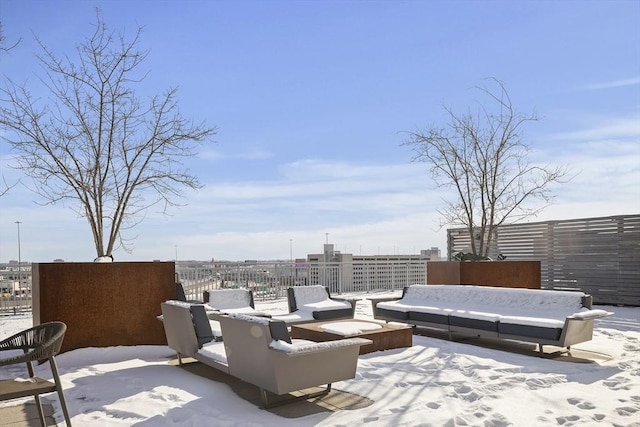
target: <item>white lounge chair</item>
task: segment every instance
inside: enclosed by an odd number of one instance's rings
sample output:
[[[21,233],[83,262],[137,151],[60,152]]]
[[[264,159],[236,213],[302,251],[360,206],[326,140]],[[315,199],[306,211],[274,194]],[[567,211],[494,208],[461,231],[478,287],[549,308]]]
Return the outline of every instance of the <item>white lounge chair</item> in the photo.
[[[344,319],[353,318],[355,310],[355,300],[341,300],[336,298],[332,298],[328,288],[318,285],[313,285],[309,286],[298,286],[287,288],[288,305],[290,313],[283,315],[273,315],[274,318],[285,321],[288,325],[326,320]]]
[[[268,392],[279,395],[327,384],[322,392],[296,398],[306,398],[327,394],[333,382],[355,378],[359,347],[370,343],[370,339],[354,338],[318,343],[302,340],[291,340],[285,322],[267,318],[242,315],[220,315],[219,319],[224,337],[224,342],[211,342],[211,333],[204,308],[174,301],[162,302],[162,310],[168,345],[178,353],[180,364],[183,356],[189,356],[258,387],[264,407],[272,406],[269,401]]]
[[[216,311],[226,314],[243,314],[264,317],[272,317],[269,313],[257,311],[254,304],[253,292],[248,289],[217,289],[215,290],[206,290],[203,294],[203,298],[208,307]]]

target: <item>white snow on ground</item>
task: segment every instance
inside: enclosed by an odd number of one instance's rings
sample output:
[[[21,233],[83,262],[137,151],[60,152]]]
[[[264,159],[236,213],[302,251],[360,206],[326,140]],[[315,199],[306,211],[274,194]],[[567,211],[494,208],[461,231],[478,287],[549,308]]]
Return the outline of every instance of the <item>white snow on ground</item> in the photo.
[[[334,383],[334,388],[366,397],[375,403],[363,409],[319,413],[296,419],[284,418],[259,408],[236,395],[227,385],[201,377],[168,364],[174,352],[165,346],[146,346],[79,349],[61,354],[57,359],[73,424],[77,426],[204,426],[434,426],[640,426],[640,308],[594,306],[616,313],[613,317],[597,320],[593,340],[575,346],[575,358],[587,363],[547,359],[465,343],[415,335],[412,348],[382,351],[360,356],[356,379]],[[30,316],[0,318],[0,339],[29,327],[33,323]],[[257,302],[257,309],[274,313],[287,312],[286,299],[268,303]],[[26,377],[26,369],[19,366],[0,367],[0,378]],[[371,308],[368,302],[360,301],[357,306],[357,319],[371,319]],[[43,398],[54,406],[56,420],[62,421],[62,413],[55,393]],[[38,376],[51,378],[47,363],[36,367]],[[21,404],[24,399],[0,403],[4,406]]]

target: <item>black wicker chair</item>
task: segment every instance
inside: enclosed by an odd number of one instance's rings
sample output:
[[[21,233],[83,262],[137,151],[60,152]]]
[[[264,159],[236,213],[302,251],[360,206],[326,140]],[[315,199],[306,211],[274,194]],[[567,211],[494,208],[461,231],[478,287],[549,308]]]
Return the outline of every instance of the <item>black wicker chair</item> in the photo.
[[[71,426],[70,419],[65,400],[54,356],[60,351],[66,330],[66,325],[61,322],[48,322],[23,331],[0,341],[0,351],[11,350],[22,350],[23,354],[6,358],[0,358],[0,367],[13,364],[26,363],[30,381],[16,381],[12,379],[0,380],[0,400],[6,400],[34,396],[42,425],[46,425],[43,411],[39,395],[57,391],[67,426]],[[38,361],[42,362],[49,361],[54,382],[35,377],[33,362]]]

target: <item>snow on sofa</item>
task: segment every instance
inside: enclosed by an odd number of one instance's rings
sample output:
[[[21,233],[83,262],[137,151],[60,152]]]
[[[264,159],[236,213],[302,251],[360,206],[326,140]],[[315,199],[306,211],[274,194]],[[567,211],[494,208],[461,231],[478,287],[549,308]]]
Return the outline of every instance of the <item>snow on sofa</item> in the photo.
[[[168,301],[161,304],[168,346],[177,352],[180,365],[185,355],[259,387],[264,408],[270,406],[268,393],[282,395],[295,391],[326,384],[326,388],[320,393],[303,395],[297,398],[306,398],[328,394],[332,383],[355,378],[360,346],[370,344],[370,340],[359,338],[350,338],[319,343],[303,340],[291,339],[285,322],[274,319],[236,314],[218,315],[224,337],[224,342],[211,341],[213,337],[204,307],[192,305],[177,301]],[[287,404],[288,400],[278,402]]]
[[[281,315],[274,315],[273,317],[286,322],[288,325],[313,322],[332,319],[332,320],[341,319],[354,318],[356,300],[341,300],[331,296],[328,288],[318,285],[311,285],[309,286],[297,286],[288,288],[287,291],[289,314]]]
[[[405,288],[401,299],[373,301],[374,317],[383,320],[409,323],[413,325],[447,330],[451,339],[452,334],[457,334],[533,342],[539,344],[539,351],[543,353],[543,345],[553,345],[569,349],[571,345],[591,340],[592,336],[594,319],[613,315],[608,311],[591,309],[592,301],[591,296],[581,292],[461,285],[412,285]]]

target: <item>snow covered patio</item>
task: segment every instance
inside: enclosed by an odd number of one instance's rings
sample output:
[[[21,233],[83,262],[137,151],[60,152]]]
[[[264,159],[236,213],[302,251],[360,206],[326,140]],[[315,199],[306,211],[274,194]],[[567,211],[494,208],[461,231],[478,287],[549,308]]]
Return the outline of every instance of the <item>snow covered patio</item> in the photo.
[[[334,384],[334,391],[321,402],[300,402],[267,410],[259,409],[250,386],[227,378],[213,369],[194,363],[181,368],[175,365],[174,353],[166,346],[111,347],[79,349],[58,355],[57,360],[74,426],[127,426],[131,425],[168,426],[209,425],[232,426],[332,426],[351,425],[386,426],[445,426],[600,425],[639,426],[640,400],[640,308],[622,307],[602,307],[616,315],[597,321],[593,340],[573,347],[572,354],[554,359],[532,357],[535,345],[472,340],[460,342],[447,341],[434,334],[414,336],[413,347],[376,352],[360,356],[356,379]],[[0,338],[31,326],[31,317],[9,317],[0,319]],[[256,305],[260,310],[275,313],[288,311],[286,299]],[[371,306],[366,300],[356,305],[356,318],[371,319]],[[55,394],[43,396],[43,401],[53,404],[55,421],[61,422],[62,414]],[[0,403],[0,425],[4,425],[6,406],[23,406],[25,399]],[[24,375],[16,366],[0,369],[0,379]],[[36,366],[37,375],[48,378],[47,365]]]

